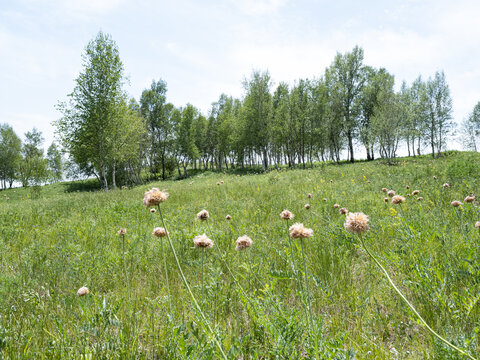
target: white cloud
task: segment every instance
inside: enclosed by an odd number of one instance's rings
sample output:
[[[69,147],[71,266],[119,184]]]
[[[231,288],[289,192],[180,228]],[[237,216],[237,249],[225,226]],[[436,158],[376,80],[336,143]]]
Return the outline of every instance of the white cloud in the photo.
[[[277,11],[287,3],[287,0],[231,0],[232,3],[241,11],[245,14],[252,16],[254,16],[270,14]]]

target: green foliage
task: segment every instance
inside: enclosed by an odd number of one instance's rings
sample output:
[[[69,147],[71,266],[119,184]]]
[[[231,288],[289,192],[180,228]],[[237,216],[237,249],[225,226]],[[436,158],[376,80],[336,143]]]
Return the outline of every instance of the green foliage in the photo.
[[[469,181],[474,180],[480,178],[480,157],[477,153],[473,153],[458,159],[452,160],[446,169],[446,176],[449,182],[453,182],[460,183],[464,181]]]
[[[10,125],[4,124],[0,126],[0,176],[1,188],[4,189],[8,186],[11,187],[15,179],[17,178],[20,164],[22,158],[21,151],[21,141]]]

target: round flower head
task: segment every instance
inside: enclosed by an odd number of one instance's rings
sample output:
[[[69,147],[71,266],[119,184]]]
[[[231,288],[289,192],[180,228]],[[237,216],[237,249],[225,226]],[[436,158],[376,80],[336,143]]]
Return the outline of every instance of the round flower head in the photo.
[[[453,207],[459,207],[462,203],[460,201],[456,200],[454,201],[452,201],[451,204]]]
[[[399,204],[405,202],[405,197],[398,195],[396,195],[392,197],[392,203],[395,204]]]
[[[385,193],[389,190],[386,188],[382,188],[381,191]]]
[[[369,230],[369,226],[368,224],[369,220],[368,216],[361,212],[357,213],[350,213],[346,216],[346,220],[344,224],[345,229],[352,233],[359,234]]]
[[[443,188],[447,188],[451,186],[449,185],[451,184],[445,183],[443,184]]]
[[[310,193],[308,193],[307,196],[307,198],[312,198],[312,194]]]
[[[251,247],[253,242],[251,238],[246,235],[239,237],[236,241],[236,246],[235,250],[238,251],[240,251],[248,248]]]
[[[395,196],[395,191],[393,190],[391,190],[387,192],[387,194],[390,198],[391,197]]]
[[[306,228],[300,223],[294,223],[289,229],[290,234],[289,234],[291,238],[307,238],[313,236],[313,230],[308,228]]]
[[[417,195],[417,193],[418,195],[420,191],[418,190],[414,190],[412,193],[413,196]]]
[[[120,228],[118,232],[117,231],[118,235],[122,236],[125,235],[127,230],[124,228]]]
[[[434,175],[433,178],[435,180],[438,178]]]
[[[348,210],[345,208],[341,208],[339,211],[340,214],[344,215],[348,213]]]
[[[410,186],[408,185],[406,185],[406,189],[410,189]]]
[[[83,296],[88,294],[89,293],[89,289],[87,287],[83,286],[84,287],[79,288],[77,292],[78,297],[79,296]]]
[[[470,203],[474,201],[475,200],[475,196],[467,196],[464,200],[465,203]]]
[[[332,180],[331,178],[330,183],[333,183],[333,179]]]
[[[292,213],[288,210],[285,210],[281,212],[280,217],[285,220],[290,220],[294,218],[294,214]]]
[[[423,200],[423,197],[419,197],[418,196],[417,201],[419,201]]]
[[[156,209],[155,208],[151,208],[150,211],[151,213],[155,213],[156,211]]]
[[[231,220],[232,218],[232,216],[228,214],[226,216],[226,220]]]
[[[326,202],[328,200],[325,198],[323,198],[323,201]]]
[[[213,241],[206,236],[206,234],[201,235],[197,236],[193,239],[194,244],[196,248],[211,248],[213,245]]]
[[[387,197],[385,197],[384,200],[384,202],[388,203],[389,202],[389,198]]]
[[[222,180],[221,179],[220,184],[223,184],[224,182],[224,180]]]
[[[165,237],[167,234],[167,233],[165,229],[166,228],[158,227],[153,230],[152,235],[159,238],[161,237]]]
[[[475,228],[480,229],[480,221],[477,221],[475,224]]]
[[[216,185],[218,186],[222,183],[219,182],[217,182]]]
[[[304,208],[305,206],[305,209],[308,209],[306,210],[310,209],[311,205],[310,207],[310,204],[306,203],[308,204],[305,204]]]
[[[340,207],[340,205],[338,204],[334,204],[333,206],[335,209]]]
[[[157,188],[152,188],[152,189],[146,192],[144,196],[143,203],[146,207],[147,208],[158,205],[168,199],[169,194],[164,191],[161,191]]]
[[[209,218],[209,214],[207,210],[204,210],[200,211],[197,215],[197,219],[204,221],[208,219]]]

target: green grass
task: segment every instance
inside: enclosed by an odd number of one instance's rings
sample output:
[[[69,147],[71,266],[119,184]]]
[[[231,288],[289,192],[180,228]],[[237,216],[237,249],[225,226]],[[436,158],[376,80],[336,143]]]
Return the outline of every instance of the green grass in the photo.
[[[431,327],[448,340],[473,355],[479,352],[480,234],[473,224],[480,219],[478,203],[466,204],[456,209],[449,205],[452,200],[462,200],[469,194],[480,194],[480,156],[470,153],[454,153],[436,160],[427,157],[401,159],[394,167],[378,162],[320,166],[313,169],[272,171],[264,175],[202,174],[180,181],[157,182],[131,189],[106,192],[75,191],[92,188],[81,184],[57,184],[43,187],[38,198],[32,199],[31,189],[14,189],[0,192],[0,351],[4,358],[84,358],[209,359],[221,357],[208,332],[204,331],[177,269],[167,241],[151,236],[153,228],[162,225],[158,213],[152,214],[142,205],[143,193],[154,186],[167,190],[171,195],[161,208],[181,266],[197,300],[202,298],[201,251],[193,247],[192,237],[205,233],[216,242],[213,248],[206,251],[204,262],[204,294],[201,307],[224,350],[230,359],[297,359],[303,357],[325,359],[463,359],[422,327],[354,237],[343,229],[344,218],[332,204],[337,203],[353,212],[361,211],[370,216],[370,230],[364,237],[367,245],[389,272],[394,281]],[[308,283],[312,299],[313,326],[309,325],[304,303],[306,292],[297,278],[304,276],[300,242],[294,242],[293,251],[297,272],[293,268],[286,223],[278,216],[284,208],[292,211],[297,221],[314,230],[314,237],[305,240]],[[418,188],[423,201],[410,197],[401,206],[383,202],[382,186],[404,195]],[[245,233],[253,239],[253,247],[244,252],[235,252],[235,239]],[[125,263],[123,263],[122,240],[116,233],[122,227],[127,228]],[[209,224],[196,220],[196,214],[204,208],[210,212]],[[85,285],[91,290],[89,295],[78,297],[75,291]],[[166,257],[170,287],[166,286],[163,257]],[[443,182],[450,182],[452,187],[443,189]],[[229,213],[233,220],[224,220]]]

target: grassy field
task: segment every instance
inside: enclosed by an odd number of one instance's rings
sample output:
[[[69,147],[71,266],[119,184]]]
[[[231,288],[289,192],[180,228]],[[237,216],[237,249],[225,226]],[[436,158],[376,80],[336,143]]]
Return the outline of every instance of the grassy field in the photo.
[[[393,167],[380,162],[320,166],[313,169],[271,171],[263,176],[207,173],[179,181],[157,182],[127,190],[86,192],[76,185],[58,184],[46,187],[32,199],[31,189],[16,189],[0,192],[0,353],[3,358],[113,359],[120,358],[171,359],[214,359],[222,356],[205,324],[209,324],[228,359],[466,359],[432,336],[388,283],[387,279],[359,243],[359,237],[344,230],[345,215],[339,214],[336,203],[352,212],[363,212],[370,216],[370,230],[363,235],[364,242],[385,267],[396,284],[432,328],[455,345],[475,356],[480,352],[479,324],[480,274],[480,232],[474,225],[480,218],[480,209],[476,201],[456,208],[449,204],[454,200],[463,201],[467,195],[480,194],[480,156],[470,153],[453,153],[435,160],[428,157],[402,159]],[[160,205],[179,263],[207,321],[201,320],[182,281],[167,239],[152,237],[153,227],[162,226],[159,213],[150,213],[142,204],[144,192],[155,186],[168,191],[169,199]],[[314,230],[314,236],[303,240],[289,240],[287,222],[278,216],[286,208],[295,214],[295,220]],[[214,246],[204,251],[193,247],[193,237],[204,233],[214,241]],[[384,202],[383,186],[407,198],[400,206]],[[235,239],[245,234],[252,238],[254,246],[244,251],[235,251]],[[211,214],[207,221],[196,220],[196,214],[204,208]],[[89,295],[77,296],[78,288],[88,286]],[[124,239],[116,233],[122,227],[128,229]],[[406,196],[417,189],[421,192],[415,196]]]

